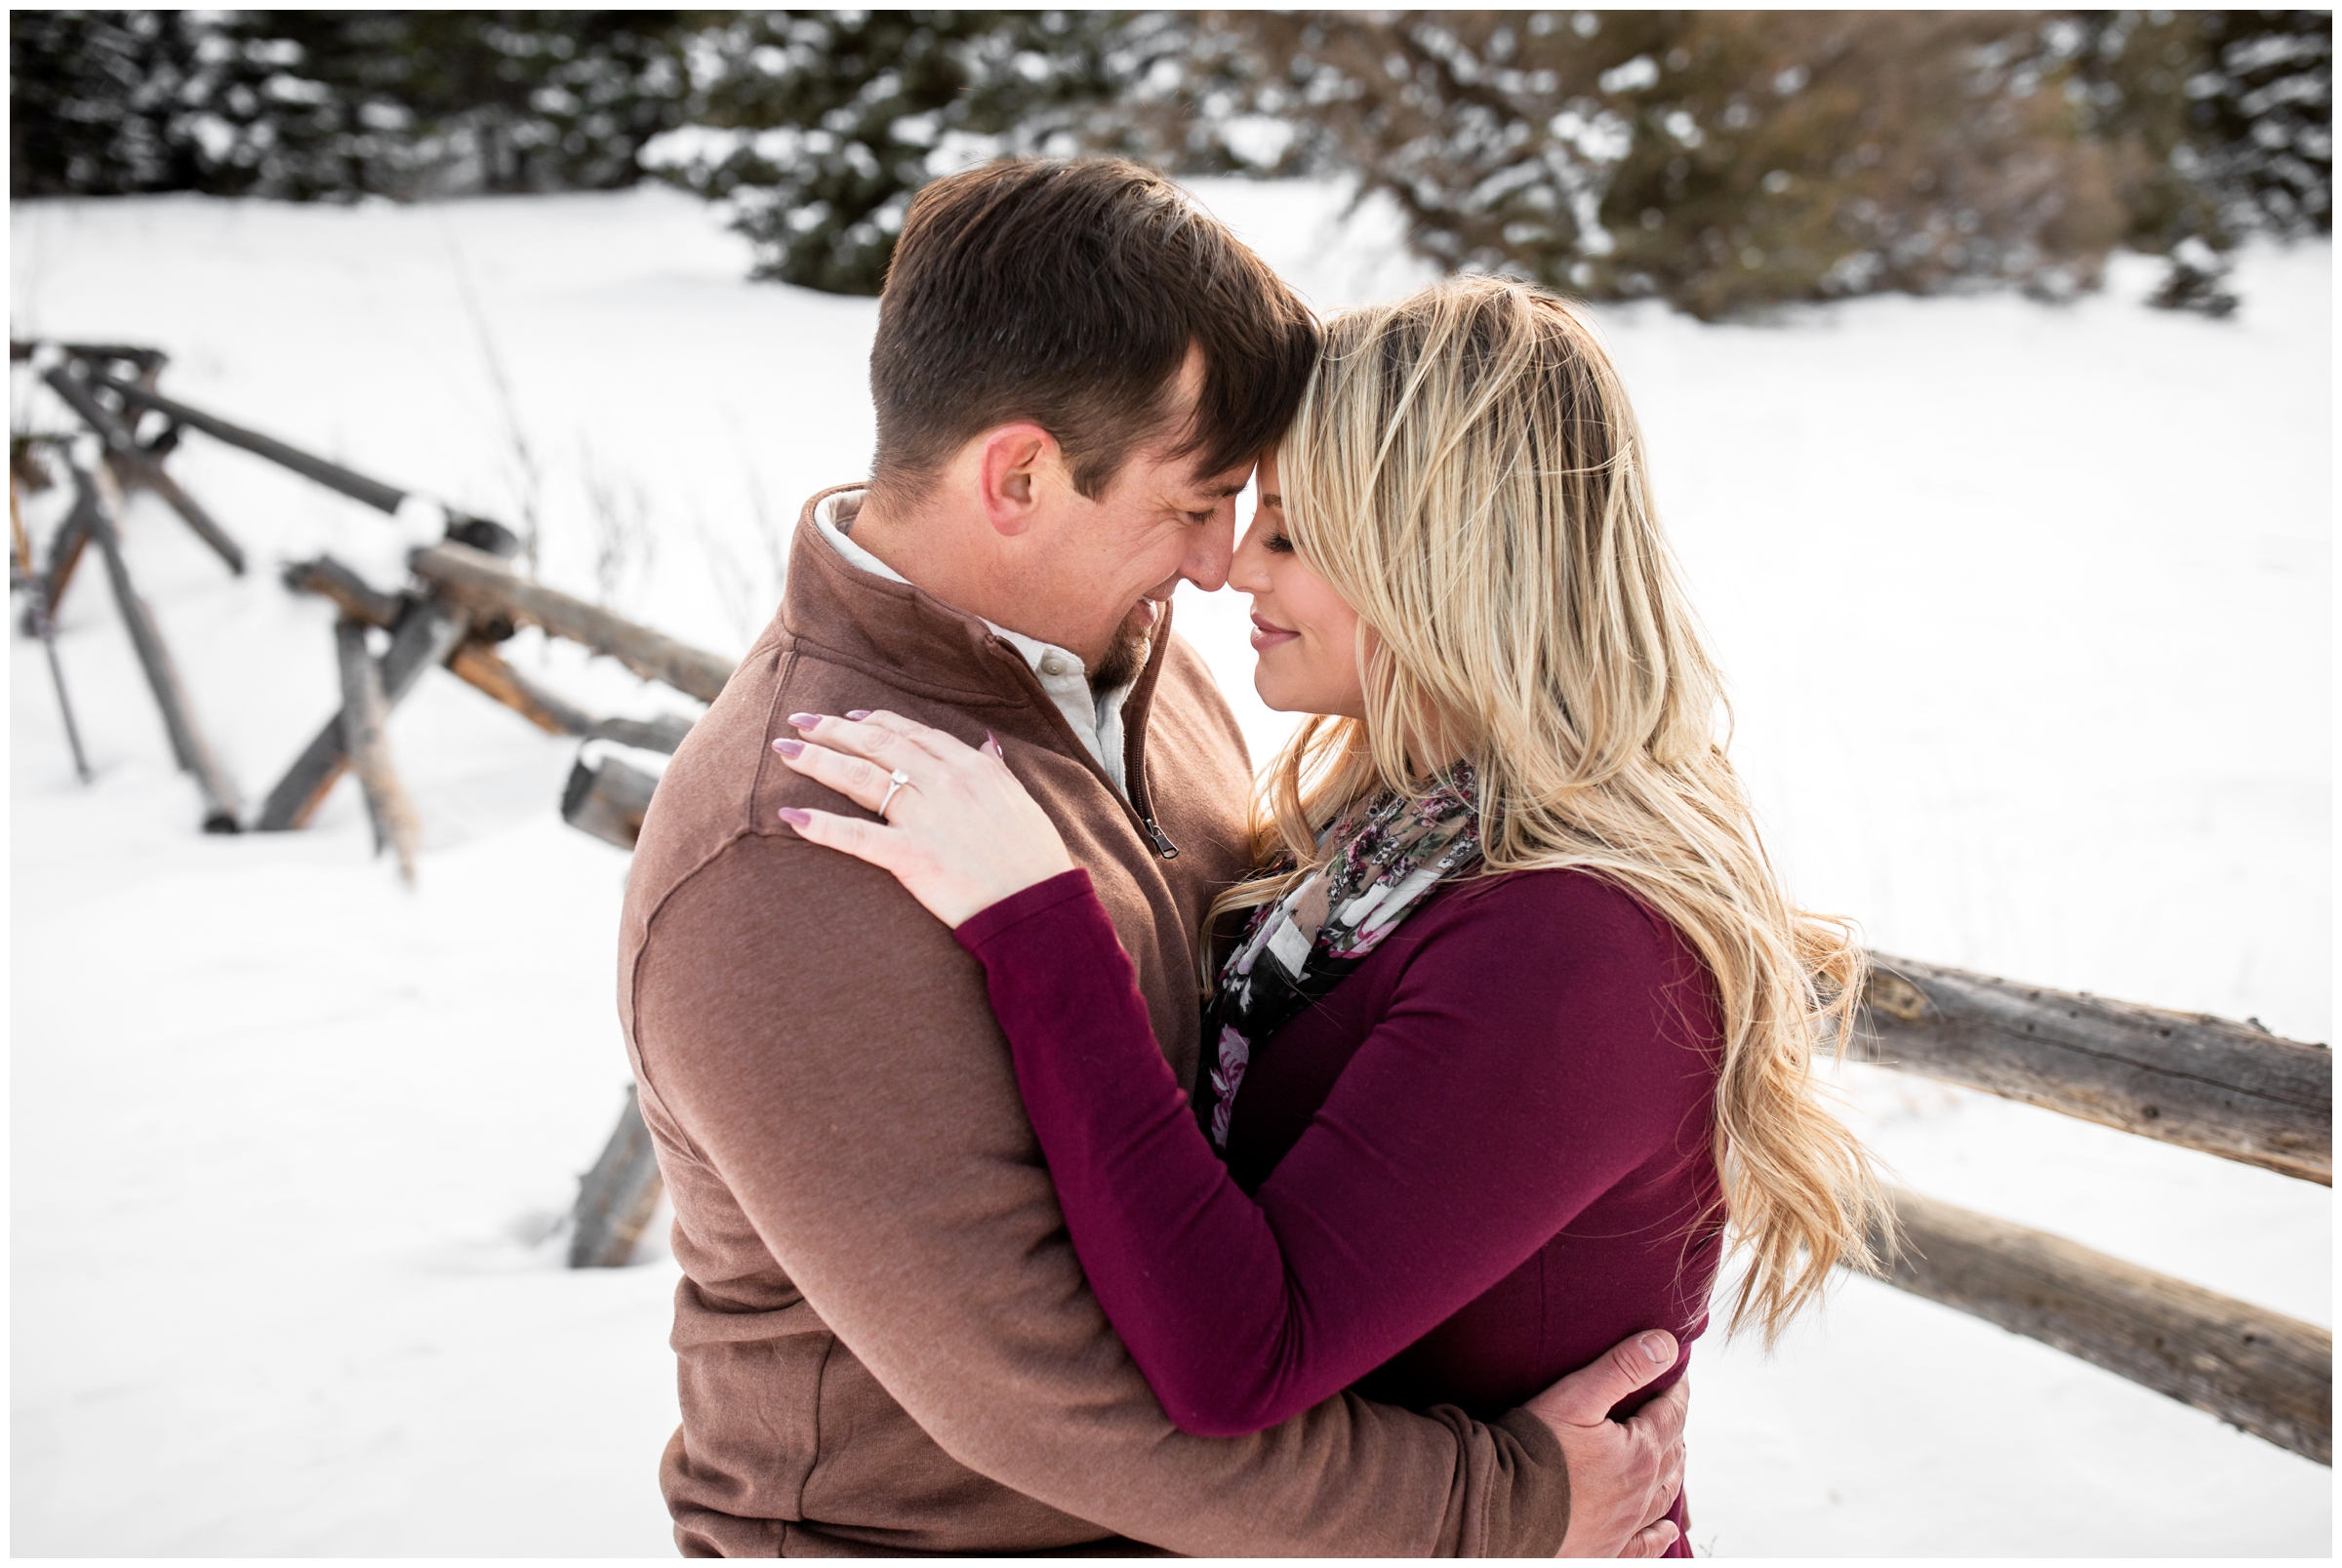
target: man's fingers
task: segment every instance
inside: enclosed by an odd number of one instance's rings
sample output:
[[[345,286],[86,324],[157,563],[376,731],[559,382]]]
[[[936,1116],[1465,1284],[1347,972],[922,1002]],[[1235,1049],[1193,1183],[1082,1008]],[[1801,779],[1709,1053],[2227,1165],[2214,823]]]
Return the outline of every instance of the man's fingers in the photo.
[[[1657,1482],[1646,1503],[1641,1523],[1646,1528],[1662,1519],[1673,1508],[1682,1489],[1684,1470],[1682,1457],[1679,1451],[1663,1462]]]
[[[1675,1363],[1678,1349],[1674,1337],[1663,1331],[1648,1331],[1620,1344],[1596,1361],[1559,1381],[1534,1403],[1563,1422],[1587,1427],[1604,1421],[1614,1406],[1667,1371]],[[1680,1412],[1678,1408],[1676,1428],[1680,1429]]]
[[[871,761],[809,742],[791,742],[785,738],[774,743],[774,748],[787,766],[870,811],[877,811],[891,784],[890,770]]]
[[[1654,1558],[1663,1556],[1674,1544],[1679,1533],[1672,1521],[1663,1520],[1640,1531],[1636,1535],[1619,1554],[1623,1558]]]
[[[1687,1377],[1651,1400],[1637,1411],[1628,1424],[1663,1450],[1680,1447],[1688,1413],[1689,1386]]]

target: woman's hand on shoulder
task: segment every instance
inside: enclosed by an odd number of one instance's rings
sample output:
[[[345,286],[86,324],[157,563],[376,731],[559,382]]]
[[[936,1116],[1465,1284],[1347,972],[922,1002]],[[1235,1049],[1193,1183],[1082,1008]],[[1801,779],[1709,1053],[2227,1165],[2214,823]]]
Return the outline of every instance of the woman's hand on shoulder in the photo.
[[[782,808],[779,815],[804,838],[856,857],[893,873],[921,905],[953,928],[988,906],[1074,866],[1055,826],[1006,767],[991,737],[980,747],[886,711],[849,715],[791,715],[798,737],[775,739],[772,746],[787,766],[882,817],[881,822],[800,808]]]

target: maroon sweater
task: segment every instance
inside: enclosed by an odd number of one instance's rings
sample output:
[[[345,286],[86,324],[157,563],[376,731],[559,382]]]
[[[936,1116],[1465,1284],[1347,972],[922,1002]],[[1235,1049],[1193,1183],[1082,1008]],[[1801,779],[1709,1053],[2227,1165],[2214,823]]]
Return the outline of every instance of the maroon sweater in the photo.
[[[1257,1046],[1236,1098],[1226,1163],[1215,1156],[1155,1044],[1129,964],[1082,870],[1073,870],[1000,902],[958,927],[957,941],[980,960],[1080,1261],[1108,1314],[1175,1424],[1198,1435],[1236,1435],[1266,1428],[1342,1389],[1416,1408],[1451,1403],[1482,1418],[1511,1408],[1638,1330],[1666,1328],[1687,1347],[1702,1332],[1720,1255],[1721,1200],[1711,1146],[1719,1032],[1707,973],[1676,931],[1612,885],[1574,870],[1511,873],[1437,889],[1322,1001]],[[1681,1361],[1631,1406],[1681,1377]]]

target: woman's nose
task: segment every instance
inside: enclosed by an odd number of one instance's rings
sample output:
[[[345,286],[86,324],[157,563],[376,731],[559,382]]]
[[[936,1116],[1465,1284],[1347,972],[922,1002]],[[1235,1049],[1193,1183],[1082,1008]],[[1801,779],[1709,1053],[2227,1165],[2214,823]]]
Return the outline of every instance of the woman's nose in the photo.
[[[1224,574],[1227,583],[1240,591],[1258,595],[1268,590],[1267,552],[1248,536],[1237,545]]]

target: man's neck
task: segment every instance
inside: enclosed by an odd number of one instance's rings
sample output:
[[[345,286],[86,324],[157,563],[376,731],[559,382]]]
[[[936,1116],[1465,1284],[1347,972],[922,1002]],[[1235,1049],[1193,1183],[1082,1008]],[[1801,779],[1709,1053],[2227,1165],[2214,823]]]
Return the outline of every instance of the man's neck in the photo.
[[[903,511],[889,510],[874,491],[866,491],[848,529],[852,541],[912,583],[954,608],[1035,640],[1065,646],[1061,637],[1030,624],[1031,604],[1020,594],[997,552],[983,548],[989,531],[939,508],[915,507]]]

